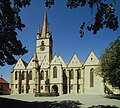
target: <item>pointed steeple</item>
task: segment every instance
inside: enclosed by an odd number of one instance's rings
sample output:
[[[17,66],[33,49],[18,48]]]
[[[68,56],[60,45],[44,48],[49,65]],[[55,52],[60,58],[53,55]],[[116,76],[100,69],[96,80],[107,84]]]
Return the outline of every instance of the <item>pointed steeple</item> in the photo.
[[[41,34],[40,30],[40,26],[39,24],[37,35],[37,39],[40,39]]]
[[[37,54],[35,53],[34,52],[33,61],[33,66],[34,68],[38,68],[39,67],[38,62]]]
[[[38,54],[34,53],[33,60],[33,62],[38,62],[37,55]]]
[[[44,14],[44,18],[43,22],[42,29],[41,37],[44,38],[45,38],[47,33],[49,33],[49,29],[48,25],[47,14],[45,10]]]

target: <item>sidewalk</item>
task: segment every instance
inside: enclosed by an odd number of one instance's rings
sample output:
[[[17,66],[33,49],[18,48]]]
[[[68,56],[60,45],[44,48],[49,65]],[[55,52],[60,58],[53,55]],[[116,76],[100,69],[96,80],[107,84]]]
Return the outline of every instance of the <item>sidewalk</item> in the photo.
[[[55,102],[59,103],[63,102],[67,102],[71,101],[71,102],[75,101],[73,102],[77,102],[81,103],[80,108],[87,108],[92,106],[93,105],[106,105],[104,106],[109,105],[119,107],[120,107],[120,100],[118,99],[113,99],[105,97],[105,95],[85,95],[75,94],[71,94],[61,95],[57,97],[34,97],[34,94],[20,94],[18,95],[8,95],[0,96],[1,97],[7,98],[8,99],[12,99],[24,101],[29,102],[50,102],[54,104],[55,104]],[[48,107],[51,108],[53,107]],[[45,106],[44,108],[46,108]],[[53,108],[55,108],[54,106]],[[62,108],[61,106],[60,108]]]

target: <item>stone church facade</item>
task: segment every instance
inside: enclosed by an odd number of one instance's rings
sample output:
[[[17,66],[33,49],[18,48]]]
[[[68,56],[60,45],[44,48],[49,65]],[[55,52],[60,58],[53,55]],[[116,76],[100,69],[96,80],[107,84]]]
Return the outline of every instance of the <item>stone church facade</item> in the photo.
[[[44,18],[42,28],[42,30],[38,29],[36,41],[36,48],[35,53],[29,62],[27,63],[21,58],[19,58],[17,62],[13,68],[13,70],[11,73],[11,92],[12,94],[29,93],[41,92],[46,93],[57,92],[60,94],[67,94],[71,93],[76,94],[76,93],[83,94],[104,94],[104,87],[103,80],[100,76],[96,74],[96,70],[100,65],[100,63],[93,51],[89,54],[85,62],[80,62],[80,61],[75,53],[70,61],[66,64],[60,55],[58,56],[56,55],[52,56],[53,45],[53,41],[49,30],[47,16],[45,11],[44,15]]]

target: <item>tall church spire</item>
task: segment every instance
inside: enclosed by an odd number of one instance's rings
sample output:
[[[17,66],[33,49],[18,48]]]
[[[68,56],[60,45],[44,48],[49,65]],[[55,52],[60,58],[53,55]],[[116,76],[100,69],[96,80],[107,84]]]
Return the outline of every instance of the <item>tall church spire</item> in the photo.
[[[48,25],[47,14],[45,10],[44,14],[44,18],[43,22],[42,29],[41,37],[44,38],[45,38],[47,33],[49,33],[49,29]]]

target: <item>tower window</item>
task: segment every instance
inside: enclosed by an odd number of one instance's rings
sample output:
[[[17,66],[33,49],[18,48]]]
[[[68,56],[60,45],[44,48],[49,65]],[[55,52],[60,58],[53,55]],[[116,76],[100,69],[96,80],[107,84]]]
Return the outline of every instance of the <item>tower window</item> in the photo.
[[[90,87],[93,87],[94,85],[94,71],[93,67],[90,71]]]
[[[41,45],[44,46],[44,41],[43,42],[42,40]]]
[[[53,70],[53,78],[57,78],[57,67],[54,67]]]

